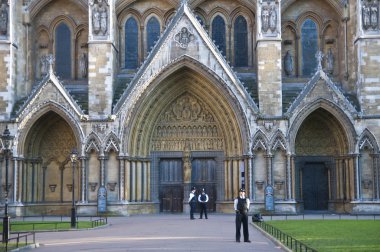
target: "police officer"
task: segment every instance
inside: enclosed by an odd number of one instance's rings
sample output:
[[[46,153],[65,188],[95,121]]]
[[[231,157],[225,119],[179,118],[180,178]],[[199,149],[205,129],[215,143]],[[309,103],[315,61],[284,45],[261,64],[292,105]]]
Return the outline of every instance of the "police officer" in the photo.
[[[190,219],[192,220],[196,219],[194,217],[194,213],[196,206],[196,201],[197,199],[195,194],[196,190],[196,188],[194,187],[192,187],[191,190],[189,197],[188,204],[189,202],[190,208]]]
[[[202,219],[203,215],[203,211],[205,215],[205,219],[208,219],[207,214],[207,202],[209,201],[209,197],[208,196],[205,192],[205,190],[203,187],[202,192],[198,197],[198,201],[200,202],[200,219]]]
[[[243,224],[243,228],[244,242],[252,242],[249,240],[248,223],[248,213],[250,205],[250,200],[246,197],[244,188],[239,189],[239,197],[234,200],[234,207],[236,214],[236,242],[240,242],[241,232],[240,233],[241,228],[241,224]]]

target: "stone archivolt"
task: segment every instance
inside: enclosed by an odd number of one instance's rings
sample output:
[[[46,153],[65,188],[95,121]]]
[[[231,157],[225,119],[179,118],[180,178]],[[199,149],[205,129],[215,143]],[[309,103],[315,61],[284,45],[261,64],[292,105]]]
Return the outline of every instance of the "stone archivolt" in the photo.
[[[188,141],[191,150],[222,150],[224,145],[222,137],[220,136],[218,126],[213,116],[208,107],[193,96],[189,94],[185,94],[174,101],[162,115],[158,123],[155,128],[152,144],[152,149],[155,150],[169,150],[168,151],[181,150],[185,149],[186,143]]]

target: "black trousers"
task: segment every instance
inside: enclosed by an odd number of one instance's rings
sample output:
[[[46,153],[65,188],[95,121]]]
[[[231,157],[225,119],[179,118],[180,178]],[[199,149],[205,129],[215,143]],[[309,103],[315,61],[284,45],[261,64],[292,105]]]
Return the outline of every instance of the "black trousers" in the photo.
[[[206,219],[208,218],[207,215],[207,207],[206,203],[200,203],[200,217],[202,220],[203,214],[204,213]]]
[[[189,203],[190,205],[190,219],[194,219],[194,214],[196,207],[196,202],[191,202]]]
[[[249,240],[248,223],[248,214],[246,214],[236,213],[236,241],[240,241],[241,233],[241,224],[243,224],[243,229],[244,241],[248,241]]]

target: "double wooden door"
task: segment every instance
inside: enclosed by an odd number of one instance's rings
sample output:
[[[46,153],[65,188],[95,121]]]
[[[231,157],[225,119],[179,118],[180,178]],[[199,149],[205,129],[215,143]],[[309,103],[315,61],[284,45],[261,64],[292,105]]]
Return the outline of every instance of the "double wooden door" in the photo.
[[[320,162],[315,163],[306,163],[302,170],[302,193],[304,205],[304,210],[328,210],[328,198],[329,193],[328,182],[328,173],[324,163]]]

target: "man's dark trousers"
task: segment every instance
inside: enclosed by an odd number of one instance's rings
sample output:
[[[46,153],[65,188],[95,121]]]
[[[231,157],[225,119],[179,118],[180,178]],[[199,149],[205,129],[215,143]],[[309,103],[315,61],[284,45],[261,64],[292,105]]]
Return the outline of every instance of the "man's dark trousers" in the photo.
[[[240,241],[241,233],[241,224],[243,224],[243,227],[244,241],[248,241],[249,240],[248,225],[248,214],[243,214],[239,212],[237,212],[236,215],[236,241]]]
[[[194,219],[194,214],[196,206],[196,202],[191,201],[190,204],[190,219]]]
[[[204,212],[206,220],[208,218],[207,215],[207,207],[206,203],[202,203],[204,202],[200,203],[200,218],[201,220],[203,216],[203,212]]]

